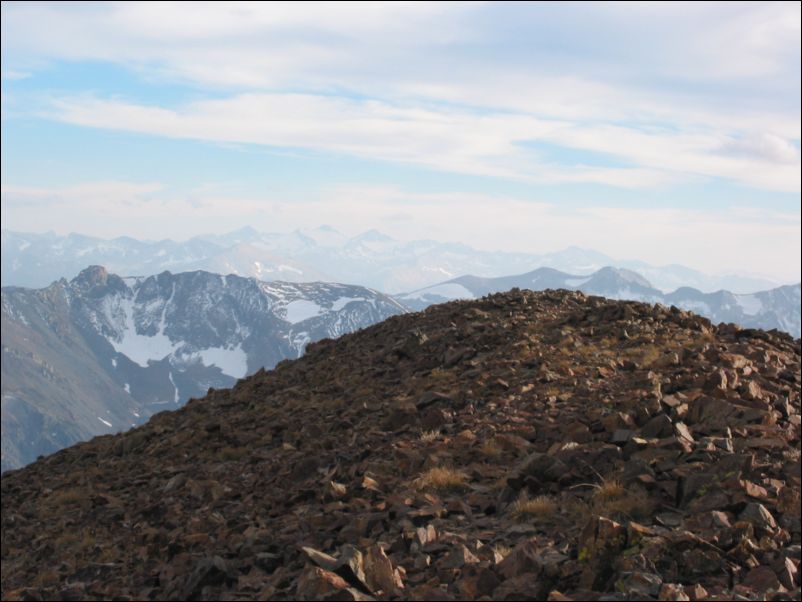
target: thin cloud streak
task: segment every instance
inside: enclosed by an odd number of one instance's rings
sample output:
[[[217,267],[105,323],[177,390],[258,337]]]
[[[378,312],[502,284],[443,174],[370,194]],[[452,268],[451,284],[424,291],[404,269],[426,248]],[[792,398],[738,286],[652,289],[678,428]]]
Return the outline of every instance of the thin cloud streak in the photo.
[[[89,127],[139,132],[168,137],[303,148],[419,165],[440,170],[521,180],[536,183],[584,182],[629,188],[651,187],[698,177],[723,178],[758,188],[788,192],[800,192],[800,157],[795,148],[778,137],[766,136],[757,139],[773,141],[774,155],[744,144],[742,153],[732,153],[733,139],[710,132],[681,133],[661,131],[644,132],[631,127],[612,125],[592,125],[545,119],[517,113],[486,113],[303,94],[247,94],[224,99],[191,103],[176,110],[89,97],[55,100],[52,118]],[[572,149],[605,153],[634,163],[634,167],[603,167],[543,161],[520,144],[531,142],[546,142]],[[778,161],[777,148],[784,154]]]

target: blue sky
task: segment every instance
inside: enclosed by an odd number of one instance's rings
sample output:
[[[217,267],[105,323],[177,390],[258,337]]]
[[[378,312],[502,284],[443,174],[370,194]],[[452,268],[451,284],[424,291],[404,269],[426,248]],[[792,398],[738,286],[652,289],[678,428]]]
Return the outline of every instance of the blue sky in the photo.
[[[800,280],[800,3],[347,3],[343,4],[31,3],[2,3],[2,223],[8,229],[177,239],[249,225],[265,230],[289,230],[329,223],[348,234],[375,227],[403,239],[426,237],[465,242],[478,247],[543,252],[576,245],[655,263],[682,263],[713,272],[757,273],[796,282]]]

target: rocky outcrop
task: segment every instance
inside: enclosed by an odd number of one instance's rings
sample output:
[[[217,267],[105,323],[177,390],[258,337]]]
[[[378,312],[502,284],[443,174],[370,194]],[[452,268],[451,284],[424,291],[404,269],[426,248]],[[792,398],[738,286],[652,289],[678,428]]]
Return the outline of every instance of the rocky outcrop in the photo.
[[[310,345],[304,357],[255,374],[229,390],[218,390],[122,435],[97,437],[2,477],[2,595],[4,599],[350,599],[751,600],[800,598],[800,342],[782,333],[713,326],[707,320],[675,308],[607,300],[567,291],[513,291],[475,301],[443,304],[418,314],[396,316],[363,331]]]

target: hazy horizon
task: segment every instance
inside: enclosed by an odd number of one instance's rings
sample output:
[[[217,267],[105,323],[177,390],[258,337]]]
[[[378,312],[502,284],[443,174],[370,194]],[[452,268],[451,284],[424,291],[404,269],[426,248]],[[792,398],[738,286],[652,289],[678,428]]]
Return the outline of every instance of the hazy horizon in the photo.
[[[51,235],[63,237],[76,236],[85,236],[105,241],[111,241],[128,238],[151,244],[167,242],[180,244],[195,240],[203,240],[217,237],[221,238],[233,235],[246,230],[251,230],[261,235],[274,236],[290,236],[296,233],[307,236],[317,231],[329,230],[343,236],[346,242],[371,233],[377,233],[384,236],[390,236],[383,232],[374,228],[349,234],[341,231],[328,224],[321,224],[316,226],[300,227],[290,231],[266,231],[247,226],[224,232],[206,232],[183,238],[170,237],[162,238],[135,237],[124,235],[115,237],[101,236],[94,237],[80,232],[67,232],[62,234],[53,230],[21,232],[5,228],[1,231],[22,235],[45,236]],[[596,249],[574,245],[552,249],[540,254],[532,252],[521,251],[522,255],[530,254],[534,256],[543,255],[558,255],[572,251],[604,255],[612,260],[610,267],[617,267],[613,263],[620,262],[643,262],[638,257],[611,256]],[[728,272],[708,272],[707,275],[720,277],[729,276],[736,276],[774,282],[778,286],[792,285],[800,282],[800,278],[785,280],[779,279],[771,274],[745,271],[746,270],[735,270]],[[389,237],[394,241],[402,244],[428,241],[448,245],[464,245],[481,252],[498,253],[507,252],[498,248],[486,248],[468,245],[462,241],[404,238]],[[704,273],[695,266],[676,263],[656,265],[644,263],[656,268],[689,268]],[[548,264],[533,266],[532,270],[542,267],[554,267]],[[567,273],[572,271],[564,268],[553,268]],[[636,265],[625,269],[638,271]],[[512,269],[507,275],[516,275]],[[583,273],[595,270],[579,270]],[[480,276],[484,274],[470,274]],[[124,276],[129,274],[118,274]],[[325,243],[320,244],[325,247]],[[276,256],[271,252],[271,256]]]

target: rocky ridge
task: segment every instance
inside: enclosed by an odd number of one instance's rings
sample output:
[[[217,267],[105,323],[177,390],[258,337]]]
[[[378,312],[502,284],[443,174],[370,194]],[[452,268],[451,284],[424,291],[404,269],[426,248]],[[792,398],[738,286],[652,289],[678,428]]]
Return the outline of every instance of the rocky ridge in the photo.
[[[396,316],[360,332],[310,345],[305,356],[189,402],[183,409],[157,414],[143,427],[76,445],[2,477],[2,599],[317,599],[786,600],[800,597],[800,343],[786,334],[719,325],[676,308],[590,297],[575,291],[512,291],[479,300],[438,305],[418,314]]]
[[[714,322],[736,323],[746,328],[779,329],[797,337],[801,334],[800,311],[802,305],[799,283],[756,292],[751,294],[735,294],[726,290],[706,293],[684,285],[669,294],[657,289],[646,279],[634,271],[607,266],[585,276],[574,275],[550,268],[540,268],[523,274],[493,278],[482,278],[474,276],[464,276],[395,297],[412,310],[421,310],[432,304],[461,299],[474,299],[485,295],[508,290],[515,287],[533,290],[559,289],[578,290],[586,294],[603,296],[607,298],[673,305],[702,315]]]

